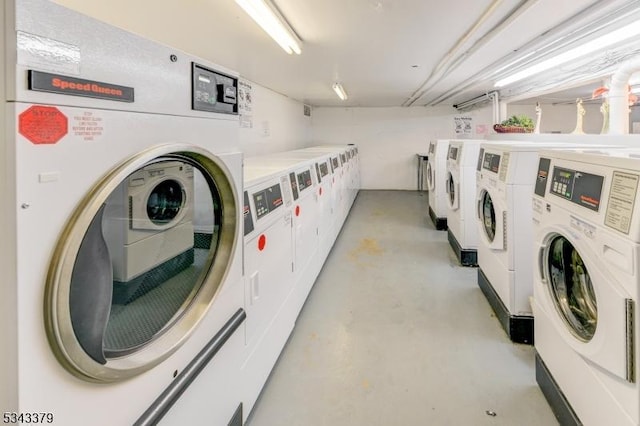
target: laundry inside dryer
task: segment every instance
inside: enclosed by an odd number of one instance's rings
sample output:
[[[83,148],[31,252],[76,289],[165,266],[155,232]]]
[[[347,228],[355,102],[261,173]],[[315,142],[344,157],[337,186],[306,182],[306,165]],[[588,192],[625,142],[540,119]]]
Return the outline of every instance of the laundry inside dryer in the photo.
[[[71,315],[75,333],[84,349],[96,360],[105,362],[105,358],[127,355],[158,337],[188,310],[204,281],[217,249],[222,210],[218,191],[212,179],[206,179],[204,173],[187,161],[172,158],[156,160],[138,169],[117,185],[93,220],[84,237],[74,269],[70,294]],[[96,307],[95,297],[98,287],[111,303]]]

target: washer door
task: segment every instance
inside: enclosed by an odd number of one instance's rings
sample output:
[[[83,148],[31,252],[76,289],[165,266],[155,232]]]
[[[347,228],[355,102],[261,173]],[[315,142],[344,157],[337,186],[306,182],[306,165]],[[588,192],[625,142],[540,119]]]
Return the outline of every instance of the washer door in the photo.
[[[428,161],[426,166],[427,184],[428,190],[431,191],[435,189],[435,174],[432,165],[430,161]]]
[[[504,250],[506,246],[505,230],[506,210],[499,208],[492,197],[490,192],[485,188],[479,189],[479,196],[477,200],[477,215],[479,220],[480,234],[485,245],[494,250]]]
[[[189,145],[188,151],[172,151],[171,145],[144,152],[120,165],[92,188],[72,216],[60,237],[50,266],[46,288],[45,306],[47,335],[58,360],[73,374],[88,381],[108,382],[119,381],[139,374],[160,363],[181,346],[207,312],[221,287],[233,260],[239,235],[238,204],[233,178],[224,164],[209,152]],[[162,167],[177,164],[184,169],[191,168],[198,191],[193,192],[193,210],[199,221],[195,224],[192,215],[166,230],[153,232],[140,239],[129,237],[142,232],[131,228],[127,188],[133,176],[150,167]],[[149,208],[152,216],[161,221],[167,220],[177,209],[179,198],[170,179],[163,179],[147,189],[158,195]],[[168,194],[176,194],[174,206]]]
[[[598,313],[596,297],[592,281],[586,266],[577,250],[564,236],[558,235],[550,241],[547,259],[547,265],[549,276],[549,289],[555,306],[565,324],[573,335],[583,342],[588,342],[594,337],[598,323]]]
[[[540,270],[544,287],[556,314],[549,312],[553,323],[566,344],[581,355],[585,359],[629,382],[635,382],[635,343],[634,333],[635,303],[615,281],[608,271],[611,266],[606,264],[598,254],[600,243],[596,240],[584,240],[573,232],[559,229],[550,233],[544,238],[540,253]]]
[[[459,185],[455,181],[453,175],[449,170],[448,175],[446,182],[446,192],[448,193],[448,197],[449,207],[453,210],[457,210],[459,207]]]

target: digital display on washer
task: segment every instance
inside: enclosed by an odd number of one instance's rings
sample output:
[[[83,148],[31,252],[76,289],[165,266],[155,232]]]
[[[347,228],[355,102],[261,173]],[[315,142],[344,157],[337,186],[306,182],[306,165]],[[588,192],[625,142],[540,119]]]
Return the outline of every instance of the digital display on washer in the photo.
[[[290,182],[294,200],[296,200],[299,198],[299,194],[297,182],[295,173],[291,172],[289,175]]]
[[[321,176],[324,177],[328,175],[329,173],[328,167],[326,161],[321,163],[320,163],[319,167]]]
[[[206,68],[193,62],[192,64],[192,109],[196,110],[232,114],[238,114],[237,95],[237,89],[238,79]]]
[[[304,191],[307,188],[312,186],[311,172],[308,170],[304,170],[306,171],[302,172],[297,175],[298,185],[300,192]]]
[[[244,205],[243,209],[244,225],[244,235],[246,235],[253,231],[254,227],[249,200],[248,193],[247,191],[244,191]]]
[[[259,219],[283,205],[282,195],[280,185],[276,184],[262,191],[253,194],[254,204],[255,205],[257,218]]]
[[[332,157],[332,165],[334,169],[334,170],[340,167],[340,163],[339,162],[338,157],[334,157],[333,159]]]
[[[346,157],[344,153],[341,153],[340,156],[342,163],[343,164],[345,164],[347,162]]]
[[[449,149],[449,153],[448,158],[450,159],[457,160],[458,154],[458,147],[450,146]]]
[[[551,185],[550,186],[550,192],[555,195],[561,197],[581,206],[595,211],[599,211],[604,177],[583,172],[558,167],[554,167]]]
[[[481,148],[479,153],[476,170],[480,172],[481,168],[483,161],[484,152],[484,148]]]
[[[534,191],[535,194],[541,197],[544,197],[546,192],[546,187],[550,166],[550,159],[541,157],[539,161],[539,165],[536,180]]]
[[[483,162],[482,167],[484,169],[490,171],[494,173],[498,173],[501,155],[489,153],[485,153]]]

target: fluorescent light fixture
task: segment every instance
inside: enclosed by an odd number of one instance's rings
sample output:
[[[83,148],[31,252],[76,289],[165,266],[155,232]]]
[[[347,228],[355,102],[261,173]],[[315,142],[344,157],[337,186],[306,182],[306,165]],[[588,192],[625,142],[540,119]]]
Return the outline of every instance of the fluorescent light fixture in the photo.
[[[534,65],[500,80],[495,83],[495,87],[502,87],[555,67],[591,53],[605,48],[640,34],[640,21],[636,21],[617,30],[611,32],[558,55]]]
[[[236,3],[241,6],[250,17],[289,54],[295,53],[301,55],[301,41],[278,11],[270,2],[270,0],[236,0]]]
[[[346,101],[348,97],[346,92],[340,83],[334,83],[332,87],[333,87],[333,89],[336,93],[339,98],[344,101],[345,99]]]

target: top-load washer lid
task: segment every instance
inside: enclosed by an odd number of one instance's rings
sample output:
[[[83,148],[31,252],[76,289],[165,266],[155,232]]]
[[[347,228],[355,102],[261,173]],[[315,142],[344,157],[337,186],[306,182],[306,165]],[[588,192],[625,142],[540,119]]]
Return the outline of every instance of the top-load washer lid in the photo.
[[[597,327],[597,303],[592,282],[586,267],[577,249],[564,236],[557,234],[550,240],[546,254],[546,265],[547,280],[551,297],[558,312],[572,334],[582,341],[587,342],[593,338]]]
[[[233,259],[239,235],[238,203],[233,179],[225,164],[210,153],[197,147],[178,145],[189,150],[172,151],[170,146],[147,151],[125,162],[110,173],[90,190],[70,219],[59,239],[50,267],[46,289],[45,305],[47,334],[56,357],[73,374],[86,380],[107,382],[122,380],[144,372],[164,360],[180,346],[208,311],[201,306],[210,306],[223,283]],[[195,184],[188,191],[173,184],[176,180],[167,173],[159,180],[150,179],[141,191],[151,195],[144,213],[163,221],[180,209],[186,208],[185,199],[190,200],[189,213],[168,229],[135,229],[131,225],[129,184],[132,176],[139,176],[141,170],[171,170],[188,170]]]

